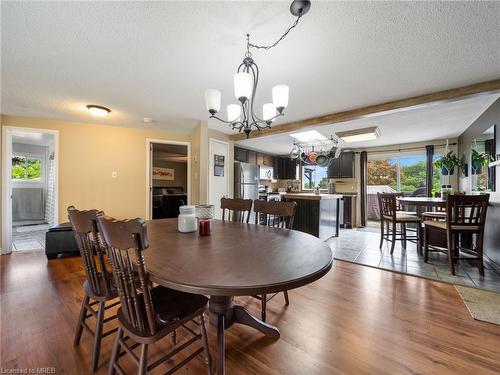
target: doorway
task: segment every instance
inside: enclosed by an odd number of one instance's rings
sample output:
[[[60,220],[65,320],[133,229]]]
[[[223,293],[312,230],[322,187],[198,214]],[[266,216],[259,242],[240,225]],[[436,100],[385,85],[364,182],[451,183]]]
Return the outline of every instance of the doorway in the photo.
[[[147,150],[148,154],[147,163],[147,183],[148,188],[147,205],[148,209],[146,215],[148,219],[176,218],[179,213],[179,206],[190,204],[191,164],[191,157],[190,142],[180,142],[161,140],[147,139]]]
[[[58,132],[51,130],[3,127],[3,142],[2,169],[4,173],[1,179],[5,182],[2,186],[2,254],[14,251],[45,251],[45,234],[50,227],[58,223],[57,174],[57,164]]]
[[[209,195],[208,193],[209,204],[214,205],[214,217],[218,219],[222,219],[222,211],[220,208],[220,201],[222,197],[227,197],[230,195],[228,159],[229,161],[229,143],[210,138],[209,141]]]

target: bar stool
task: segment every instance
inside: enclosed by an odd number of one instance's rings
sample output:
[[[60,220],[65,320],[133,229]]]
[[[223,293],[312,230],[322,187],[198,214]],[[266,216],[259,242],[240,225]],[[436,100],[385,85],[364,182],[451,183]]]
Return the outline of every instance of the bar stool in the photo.
[[[424,262],[427,262],[430,249],[427,241],[429,226],[446,232],[447,240],[447,250],[436,249],[432,251],[440,251],[447,254],[451,274],[455,276],[455,269],[454,264],[458,259],[476,260],[477,262],[480,275],[484,277],[483,250],[484,230],[486,215],[489,199],[489,193],[482,195],[449,195],[446,204],[446,220],[426,220],[423,222],[424,226]],[[475,246],[471,249],[460,248],[457,239],[459,235],[475,235]],[[473,256],[471,257],[460,257],[460,250]]]
[[[377,193],[381,217],[380,216],[381,224],[381,235],[379,248],[382,248],[384,239],[387,241],[391,242],[391,249],[390,253],[393,254],[396,241],[401,241],[405,249],[407,240],[411,242],[415,241],[417,246],[417,251],[421,254],[420,235],[420,231],[421,219],[416,214],[405,212],[397,211],[397,202],[395,193]],[[407,236],[407,224],[412,223],[417,225],[414,236]],[[384,228],[385,224],[387,224],[387,233],[385,233]],[[397,224],[400,224],[400,232],[397,231]]]

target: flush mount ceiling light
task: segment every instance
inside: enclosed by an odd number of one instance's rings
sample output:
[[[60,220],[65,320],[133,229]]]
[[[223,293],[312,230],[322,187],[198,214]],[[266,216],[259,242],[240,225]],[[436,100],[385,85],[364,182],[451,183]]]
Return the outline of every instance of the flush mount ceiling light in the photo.
[[[370,127],[368,128],[358,129],[340,132],[336,132],[337,137],[343,141],[348,143],[351,142],[356,142],[363,141],[372,140],[376,139],[380,137],[380,131],[378,127]]]
[[[102,106],[96,105],[87,105],[86,107],[91,114],[96,117],[106,117],[111,111],[110,109]]]
[[[273,87],[272,92],[272,103],[264,103],[262,110],[262,119],[257,115],[254,108],[254,104],[259,76],[259,69],[252,57],[251,48],[268,50],[276,46],[298,23],[301,17],[308,12],[311,5],[311,1],[301,0],[294,0],[290,7],[290,11],[296,18],[295,22],[285,32],[277,41],[270,45],[263,46],[250,43],[250,35],[247,33],[247,51],[242,63],[238,67],[237,72],[234,76],[234,94],[239,103],[237,104],[231,104],[227,106],[227,121],[215,115],[220,111],[221,103],[221,92],[214,89],[205,90],[205,99],[206,107],[210,114],[210,118],[216,119],[231,126],[233,130],[237,128],[239,132],[244,131],[248,137],[253,128],[259,130],[271,127],[272,122],[278,117],[284,115],[284,111],[288,104],[289,87],[285,85],[278,85]]]
[[[311,131],[306,131],[297,133],[293,133],[289,135],[296,139],[300,142],[304,142],[321,141],[327,140],[327,138],[316,130],[309,130]]]

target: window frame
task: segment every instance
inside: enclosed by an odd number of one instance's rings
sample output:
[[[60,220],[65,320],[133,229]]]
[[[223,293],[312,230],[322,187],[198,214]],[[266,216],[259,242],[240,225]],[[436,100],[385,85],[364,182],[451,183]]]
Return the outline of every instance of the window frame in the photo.
[[[25,160],[25,177],[22,179],[16,179],[12,178],[12,164],[11,167],[11,173],[10,171],[11,178],[12,183],[20,183],[37,184],[44,183],[45,179],[45,170],[46,164],[45,155],[33,153],[19,152],[12,152],[11,159],[15,157],[23,157]],[[28,163],[28,159],[39,159],[41,164],[40,171],[40,178],[34,179],[28,179],[27,171]]]
[[[314,191],[314,189],[310,188],[305,188],[304,170],[304,166],[305,167],[309,166],[302,163],[300,163],[299,173],[299,177],[301,182],[301,191]],[[309,167],[314,167],[325,168],[326,170],[326,174],[327,180],[329,180],[328,175],[328,167],[321,167],[316,165],[312,165]],[[329,189],[327,188],[321,188],[318,190],[322,191],[326,191]]]

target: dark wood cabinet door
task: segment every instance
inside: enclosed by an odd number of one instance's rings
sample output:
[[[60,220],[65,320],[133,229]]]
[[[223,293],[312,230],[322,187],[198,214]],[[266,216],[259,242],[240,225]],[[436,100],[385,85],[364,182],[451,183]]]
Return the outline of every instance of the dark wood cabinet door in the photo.
[[[354,153],[352,152],[346,152],[341,154],[340,161],[340,178],[354,178]]]
[[[235,147],[234,151],[234,155],[235,161],[244,162],[248,162],[248,159],[247,150],[241,148]]]
[[[333,159],[327,170],[327,177],[330,178],[339,178],[340,176],[340,158],[336,159]]]
[[[343,224],[345,228],[352,228],[353,226],[353,219],[352,215],[353,205],[353,201],[352,197],[344,196],[343,200],[344,202],[343,221],[344,222],[340,224]]]
[[[264,161],[264,157],[265,155],[261,153],[257,153],[256,158],[258,166],[259,165],[265,165]]]
[[[273,156],[267,154],[263,154],[263,165],[269,166],[273,166],[274,158]]]
[[[257,152],[251,150],[247,150],[247,156],[248,160],[247,162],[251,164],[258,164],[257,161]]]

